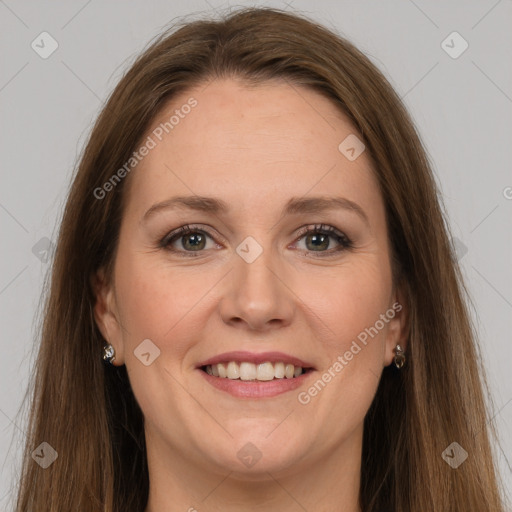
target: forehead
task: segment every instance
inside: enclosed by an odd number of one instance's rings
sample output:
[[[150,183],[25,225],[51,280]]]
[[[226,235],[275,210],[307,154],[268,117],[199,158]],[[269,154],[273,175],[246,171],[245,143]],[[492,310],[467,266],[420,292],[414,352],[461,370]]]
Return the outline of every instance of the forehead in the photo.
[[[131,183],[128,204],[140,214],[140,210],[176,195],[197,195],[221,197],[238,213],[245,211],[254,214],[283,206],[290,197],[301,197],[307,195],[342,195],[360,203],[382,215],[383,205],[368,155],[364,152],[353,161],[345,153],[347,139],[353,147],[361,137],[347,118],[332,101],[312,90],[282,81],[273,81],[250,87],[239,81],[225,79],[200,85],[173,98],[157,115],[144,139],[152,147],[142,159],[130,176]]]

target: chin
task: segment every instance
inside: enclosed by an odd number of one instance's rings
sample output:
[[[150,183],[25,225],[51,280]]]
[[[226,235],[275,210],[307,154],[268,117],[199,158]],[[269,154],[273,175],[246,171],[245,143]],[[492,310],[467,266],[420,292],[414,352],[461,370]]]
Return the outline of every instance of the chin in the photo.
[[[270,474],[287,473],[293,469],[297,470],[297,465],[306,454],[304,445],[297,437],[287,434],[286,438],[273,433],[269,435],[269,430],[259,435],[248,435],[246,431],[227,439],[222,444],[218,443],[209,446],[209,459],[217,465],[222,467],[222,470],[232,472],[232,478],[247,481],[253,481],[268,480]],[[218,449],[214,452],[210,451],[213,445]]]

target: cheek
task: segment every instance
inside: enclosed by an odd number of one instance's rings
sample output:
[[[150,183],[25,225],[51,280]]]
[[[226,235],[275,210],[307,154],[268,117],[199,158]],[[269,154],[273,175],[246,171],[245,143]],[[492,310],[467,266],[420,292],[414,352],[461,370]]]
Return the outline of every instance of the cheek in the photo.
[[[363,416],[370,404],[376,389],[383,366],[385,351],[385,339],[389,323],[382,320],[389,308],[389,300],[391,288],[391,277],[384,264],[375,259],[361,259],[356,263],[350,265],[336,273],[328,286],[324,286],[321,294],[318,290],[310,305],[325,327],[322,338],[322,348],[325,353],[325,365],[318,378],[327,372],[325,379],[329,381],[326,388],[321,394],[330,395],[331,400],[324,401],[333,405],[333,414],[346,415],[346,410],[352,410],[353,418]]]
[[[324,353],[324,363],[315,381],[298,396],[299,409],[316,425],[310,430],[322,429],[329,433],[321,443],[329,444],[329,440],[344,433],[353,432],[363,420],[375,395],[383,367],[384,351],[384,340],[389,325],[380,318],[388,312],[391,287],[390,274],[382,262],[369,256],[337,270],[329,282],[320,282],[320,286],[309,289],[309,295],[304,288],[301,295],[309,298],[308,304],[317,319],[318,329],[324,329],[318,346]]]
[[[164,340],[173,339],[172,350],[178,353],[182,348],[180,344],[180,332],[187,323],[187,316],[207,289],[207,284],[199,278],[190,279],[190,273],[181,274],[178,268],[172,268],[163,261],[155,261],[146,254],[125,251],[126,256],[119,258],[116,264],[116,288],[118,308],[123,324],[123,338],[132,350],[143,340],[148,338],[154,341],[156,345],[163,349]]]
[[[122,333],[126,366],[133,391],[148,421],[158,424],[162,431],[172,430],[174,436],[186,438],[190,426],[187,422],[195,405],[190,405],[190,397],[183,387],[181,371],[187,354],[197,338],[198,322],[201,311],[201,299],[213,284],[213,278],[199,273],[181,273],[179,268],[170,266],[166,260],[155,262],[148,254],[126,250],[116,263],[116,292],[119,312],[123,320]],[[151,340],[160,351],[154,364],[146,366],[138,360],[135,353],[145,339]],[[174,411],[170,415],[162,411]]]
[[[331,278],[321,281],[319,286],[311,287],[302,291],[300,296],[307,297],[306,302],[322,322],[319,323],[324,332],[325,347],[332,357],[349,349],[353,340],[364,339],[365,330],[373,326],[388,309],[391,289],[391,280],[388,268],[376,259],[360,257],[346,266],[333,271]],[[385,333],[387,324],[383,326],[379,323],[379,335],[372,339],[382,338]]]

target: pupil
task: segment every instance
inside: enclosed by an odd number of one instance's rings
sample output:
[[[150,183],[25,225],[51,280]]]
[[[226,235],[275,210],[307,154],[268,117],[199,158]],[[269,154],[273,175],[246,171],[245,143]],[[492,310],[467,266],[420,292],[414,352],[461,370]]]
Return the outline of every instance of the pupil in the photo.
[[[316,235],[311,235],[311,240],[313,243],[313,247],[327,248],[329,243],[328,236],[324,234],[314,234]],[[319,243],[317,245],[317,242],[321,242]],[[327,241],[326,245],[325,241]]]
[[[186,244],[192,240],[192,243],[189,245],[193,248],[203,248],[200,243],[203,242],[204,244],[204,240],[201,234],[190,234],[192,235],[188,235],[185,239],[185,243],[183,245],[185,249],[186,247],[187,249]]]

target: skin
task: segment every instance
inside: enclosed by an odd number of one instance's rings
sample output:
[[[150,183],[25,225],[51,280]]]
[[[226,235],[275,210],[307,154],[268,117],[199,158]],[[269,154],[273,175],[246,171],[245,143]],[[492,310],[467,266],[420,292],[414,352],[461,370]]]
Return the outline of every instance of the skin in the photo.
[[[95,318],[105,339],[114,345],[117,365],[126,365],[135,396],[144,414],[150,479],[150,494],[146,512],[201,510],[216,511],[358,511],[363,421],[373,399],[382,370],[393,361],[395,344],[406,348],[406,308],[399,290],[393,288],[384,204],[366,151],[351,163],[337,148],[341,141],[357,131],[329,100],[313,91],[279,81],[251,87],[230,78],[204,84],[174,98],[156,118],[147,135],[192,96],[198,103],[129,175],[129,189],[112,280],[106,280],[103,271],[97,272]],[[239,399],[208,384],[196,368],[197,363],[230,350],[281,351],[311,363],[317,369],[300,388],[271,398]],[[398,301],[402,307],[349,363],[307,404],[298,402],[298,393],[306,391],[347,351],[363,330],[372,325]],[[367,215],[368,223],[347,209],[281,216],[281,209],[290,198],[343,196],[357,203]],[[150,206],[178,195],[201,195],[220,198],[232,208],[228,214],[211,214],[184,209],[160,211],[141,221]],[[164,235],[188,223],[210,234],[197,257],[184,257],[158,246]],[[297,235],[301,226],[331,225],[353,240],[353,248],[332,252],[340,246],[335,235],[317,249],[311,241],[315,233]],[[261,245],[263,253],[251,264],[240,257],[235,249],[249,235]],[[151,339],[161,354],[147,367],[133,353],[144,339]],[[251,468],[243,464],[236,453],[250,441],[262,456]],[[181,243],[191,239],[185,235],[172,243],[176,250],[187,251]]]

